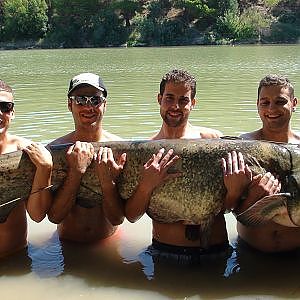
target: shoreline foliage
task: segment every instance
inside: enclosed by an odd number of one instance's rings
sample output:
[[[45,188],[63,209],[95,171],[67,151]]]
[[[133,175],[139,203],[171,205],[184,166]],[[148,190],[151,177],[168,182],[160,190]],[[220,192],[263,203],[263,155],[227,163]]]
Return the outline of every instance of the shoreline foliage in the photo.
[[[227,0],[223,1],[207,0],[93,0],[0,0],[0,47],[8,49],[13,48],[59,48],[137,46],[209,45],[230,45],[244,43],[250,44],[265,43],[300,43],[300,0]]]

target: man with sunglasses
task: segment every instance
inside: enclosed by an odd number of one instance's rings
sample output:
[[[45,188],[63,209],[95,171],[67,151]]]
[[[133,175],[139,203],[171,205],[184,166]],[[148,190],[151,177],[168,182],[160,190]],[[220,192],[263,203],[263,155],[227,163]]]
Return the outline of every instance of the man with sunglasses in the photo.
[[[94,149],[91,142],[98,142],[116,140],[120,140],[120,138],[104,130],[102,122],[106,108],[107,91],[102,80],[98,75],[90,73],[83,73],[74,77],[70,82],[68,94],[68,109],[72,114],[75,126],[75,130],[61,137],[50,143],[50,146],[59,144],[72,143],[66,154],[66,157],[69,168],[66,178],[64,182],[53,195],[53,203],[48,213],[49,220],[54,223],[58,224],[58,232],[61,239],[66,239],[79,242],[93,242],[111,235],[115,232],[117,226],[123,222],[124,218],[123,205],[116,188],[115,181],[126,160],[126,154],[121,154],[116,163],[111,149],[104,147],[94,154]],[[82,176],[94,158],[96,165],[96,171],[103,194],[103,202],[101,206],[87,207],[76,198]]]
[[[51,182],[52,160],[51,155],[46,148],[39,144],[34,143],[24,138],[8,133],[9,126],[15,115],[13,92],[11,88],[4,81],[0,80],[0,154],[22,150],[27,153],[36,167],[36,171],[32,185],[31,193],[26,201],[15,202],[15,206],[10,213],[6,220],[1,220],[0,225],[0,257],[6,256],[26,247],[27,243],[27,230],[26,209],[31,218],[37,222],[43,220],[51,204],[51,199],[49,189]]]

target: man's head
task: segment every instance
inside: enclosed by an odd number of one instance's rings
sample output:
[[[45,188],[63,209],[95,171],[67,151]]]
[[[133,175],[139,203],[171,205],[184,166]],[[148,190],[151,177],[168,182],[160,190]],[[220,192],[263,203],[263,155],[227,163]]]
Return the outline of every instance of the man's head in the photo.
[[[76,125],[84,124],[88,125],[95,124],[101,122],[103,115],[105,111],[106,104],[107,90],[102,80],[98,75],[90,73],[82,73],[72,78],[69,85],[68,96],[68,109],[72,112],[74,119]]]
[[[5,81],[0,80],[0,133],[1,133],[5,132],[8,128],[12,119],[14,119],[14,110],[13,93],[12,88],[4,82]]]
[[[160,113],[163,120],[166,125],[170,127],[178,127],[187,125],[189,115],[191,111],[195,104],[196,84],[196,79],[187,72],[183,70],[179,70],[175,69],[164,75],[161,81],[160,86],[160,92],[158,95],[158,102],[160,105]]]
[[[171,82],[175,84],[183,84],[190,88],[191,92],[191,98],[194,99],[196,94],[196,82],[195,78],[186,71],[184,70],[174,69],[167,73],[163,76],[160,85],[160,95],[164,95],[165,87],[167,83]]]
[[[69,85],[68,96],[70,96],[74,90],[85,85],[92,86],[103,93],[103,95],[106,99],[107,95],[107,90],[102,80],[98,75],[91,73],[82,73],[72,78]]]
[[[260,92],[263,87],[277,86],[282,87],[288,88],[290,94],[290,98],[293,99],[294,97],[294,88],[292,84],[288,78],[286,77],[274,74],[270,74],[261,79],[261,80],[259,84],[258,91],[258,100],[260,96]]]
[[[260,81],[258,89],[258,93],[257,106],[259,115],[262,121],[265,128],[271,130],[280,131],[288,129],[290,126],[290,121],[292,112],[296,111],[297,99],[294,95],[294,88],[289,79],[283,76],[275,75],[267,75]]]

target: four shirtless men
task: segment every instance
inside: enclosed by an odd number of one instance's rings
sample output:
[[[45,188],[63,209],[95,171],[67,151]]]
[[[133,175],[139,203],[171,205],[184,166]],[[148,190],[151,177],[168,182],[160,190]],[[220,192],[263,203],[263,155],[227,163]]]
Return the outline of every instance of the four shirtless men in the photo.
[[[31,218],[38,223],[48,214],[49,221],[58,224],[59,238],[82,242],[91,242],[108,237],[114,233],[118,225],[122,223],[125,217],[131,222],[137,221],[147,210],[152,192],[158,186],[181,174],[168,174],[168,169],[180,158],[173,154],[173,149],[162,149],[153,155],[145,164],[142,169],[139,183],[134,193],[124,204],[116,188],[116,180],[126,161],[126,152],[115,159],[111,148],[101,147],[96,153],[91,142],[121,140],[103,129],[103,119],[108,99],[107,89],[99,76],[89,73],[84,73],[76,76],[71,80],[68,93],[68,107],[73,116],[75,128],[72,132],[51,142],[46,148],[59,144],[72,143],[66,154],[68,170],[64,183],[56,190],[52,191],[48,188],[51,184],[52,158],[48,150],[41,145],[9,134],[7,129],[15,115],[12,89],[0,80],[0,155],[21,149],[27,153],[37,168],[30,195],[26,202],[21,202],[14,208],[5,222],[0,224],[0,257],[17,251],[25,247],[27,233],[26,210]],[[157,97],[162,119],[162,125],[160,131],[149,139],[200,138],[219,138],[223,133],[212,129],[193,126],[188,120],[190,113],[196,104],[196,79],[184,70],[172,70],[163,77],[160,86],[160,91]],[[291,116],[297,104],[292,84],[283,76],[269,75],[261,80],[258,90],[257,107],[262,123],[262,129],[241,135],[244,139],[264,140],[300,144],[300,136],[291,129]],[[223,211],[215,219],[208,247],[204,249],[200,242],[198,226],[185,225],[181,222],[165,224],[153,220],[153,256],[169,253],[176,256],[176,261],[187,260],[192,264],[203,254],[227,252],[229,244]],[[263,196],[278,193],[280,189],[280,183],[272,174],[258,175],[251,178],[251,172],[245,164],[241,153],[231,152],[222,161],[224,173],[224,181],[227,191],[224,210],[229,207],[239,214]],[[266,225],[254,228],[246,227],[239,223],[237,227],[239,236],[251,246],[266,252],[274,252],[291,250],[300,247],[300,228],[281,226],[271,221]],[[87,168],[94,159],[96,166],[95,171],[103,193],[103,205],[90,208],[84,207],[75,199],[81,179]],[[239,206],[239,200],[245,188],[249,191],[247,199]]]

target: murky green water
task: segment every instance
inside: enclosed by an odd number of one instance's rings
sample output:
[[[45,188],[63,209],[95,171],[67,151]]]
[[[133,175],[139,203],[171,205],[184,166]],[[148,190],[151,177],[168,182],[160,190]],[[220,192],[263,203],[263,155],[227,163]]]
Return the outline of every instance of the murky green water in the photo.
[[[185,68],[197,78],[197,106],[190,117],[192,124],[215,128],[227,135],[235,135],[258,128],[260,124],[255,107],[258,81],[268,73],[279,73],[288,76],[295,86],[296,96],[300,94],[300,45],[284,46],[196,47],[113,49],[36,50],[20,51],[0,51],[0,78],[11,84],[15,91],[16,105],[16,116],[11,131],[19,135],[45,143],[73,129],[73,122],[66,105],[66,93],[70,78],[81,72],[93,72],[101,75],[108,89],[109,97],[104,122],[104,128],[124,138],[147,138],[159,129],[161,122],[156,97],[162,75],[173,68]],[[124,223],[115,237],[92,247],[73,244],[61,245],[57,238],[54,225],[45,220],[40,225],[30,221],[28,254],[14,256],[0,261],[0,279],[1,299],[97,299],[192,299],[239,298],[245,299],[300,298],[299,269],[300,265],[299,254],[286,256],[263,255],[255,253],[234,253],[228,265],[227,278],[207,268],[188,270],[180,268],[154,268],[142,251],[151,242],[151,224],[147,215],[136,224]],[[231,243],[236,241],[235,222],[233,216],[227,216]],[[292,122],[294,129],[300,130],[300,114],[296,111]],[[240,272],[230,276],[230,270],[240,268]]]

